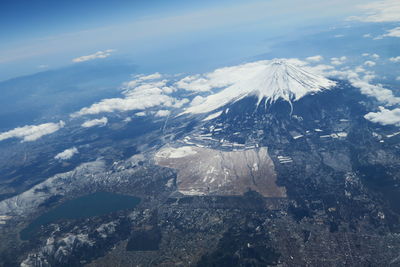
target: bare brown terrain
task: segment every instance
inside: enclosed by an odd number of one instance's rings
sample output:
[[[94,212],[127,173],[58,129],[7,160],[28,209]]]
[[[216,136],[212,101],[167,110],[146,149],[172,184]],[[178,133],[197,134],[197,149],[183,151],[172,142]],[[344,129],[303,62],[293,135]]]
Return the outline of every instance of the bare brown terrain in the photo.
[[[277,186],[276,181],[276,174],[273,162],[269,156],[268,151],[266,147],[236,151],[223,151],[192,146],[186,146],[177,148],[165,147],[156,153],[155,158],[156,164],[178,170],[177,184],[179,192],[188,195],[241,195],[250,190],[256,191],[265,197],[286,197],[286,191],[284,187]]]

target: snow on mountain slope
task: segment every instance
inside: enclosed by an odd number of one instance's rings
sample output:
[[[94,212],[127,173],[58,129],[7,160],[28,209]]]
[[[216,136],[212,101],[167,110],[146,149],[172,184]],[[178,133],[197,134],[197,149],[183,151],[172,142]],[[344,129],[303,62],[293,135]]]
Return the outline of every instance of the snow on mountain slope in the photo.
[[[219,69],[203,77],[199,76],[186,77],[177,83],[178,87],[188,90],[201,91],[207,91],[214,88],[223,88],[222,90],[214,94],[205,97],[203,101],[199,103],[193,104],[183,112],[195,114],[206,113],[215,110],[229,103],[237,101],[251,95],[258,97],[258,106],[265,97],[267,103],[272,103],[280,99],[290,102],[296,101],[308,94],[316,93],[334,86],[336,83],[328,79],[317,74],[312,73],[310,68],[305,69],[300,62],[294,60],[276,59],[249,63],[233,67]]]

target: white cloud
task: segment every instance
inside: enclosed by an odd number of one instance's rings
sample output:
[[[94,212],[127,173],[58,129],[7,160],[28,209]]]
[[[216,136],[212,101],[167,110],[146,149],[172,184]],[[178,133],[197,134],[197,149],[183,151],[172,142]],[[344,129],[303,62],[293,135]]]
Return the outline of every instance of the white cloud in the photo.
[[[365,22],[396,22],[400,21],[400,1],[396,0],[382,0],[358,6],[362,9],[366,11],[365,15],[361,16],[355,16],[348,18],[351,20],[357,20]]]
[[[171,107],[180,107],[189,102],[187,99],[183,99],[179,100],[168,95],[169,94],[175,91],[175,88],[167,85],[168,80],[164,79],[162,75],[157,73],[146,76],[138,76],[133,80],[124,84],[123,97],[104,99],[97,103],[92,104],[91,106],[82,108],[80,111],[71,114],[71,117],[78,117],[84,115],[96,114],[109,112],[141,110],[158,106]]]
[[[343,56],[339,58],[335,57],[331,58],[331,64],[336,65],[341,65],[345,63],[347,59],[347,57],[345,56]]]
[[[333,36],[335,37],[333,38],[342,38],[345,36],[342,34],[338,34]]]
[[[124,111],[128,111],[138,109],[144,109],[158,105],[160,105],[165,102],[169,100],[169,98],[164,96],[157,99],[147,96],[140,99],[126,98],[119,98],[105,99],[88,107],[82,109],[78,112],[73,115],[76,116],[80,116],[90,114],[97,114],[107,112]]]
[[[381,57],[377,54],[376,53],[372,54],[367,53],[363,53],[362,56],[365,57],[370,57],[376,60],[380,58]]]
[[[134,116],[142,117],[146,116],[146,113],[144,112],[138,112],[134,114],[136,115]]]
[[[372,36],[369,32],[368,34],[364,34],[363,37],[366,38],[371,38]]]
[[[374,40],[378,40],[382,39],[386,37],[399,37],[400,39],[400,27],[398,27],[385,31],[388,32],[382,35],[380,35],[374,38]]]
[[[381,57],[377,54],[375,53],[370,56],[375,59],[379,59]]]
[[[150,80],[161,79],[163,77],[162,74],[161,74],[157,72],[146,76],[140,76],[140,78],[139,79],[143,81]]]
[[[192,91],[208,91],[212,89],[214,87],[209,84],[209,80],[205,78],[200,77],[200,75],[194,75],[192,76],[188,76],[180,80],[175,84],[178,88],[187,90]]]
[[[324,59],[323,58],[321,55],[317,55],[315,56],[311,56],[306,58],[307,61],[312,62],[319,62]]]
[[[173,106],[174,99],[168,96],[160,94],[154,94],[148,93],[146,94],[142,94],[132,95],[126,98],[117,98],[105,99],[88,107],[82,109],[76,113],[73,114],[72,117],[76,117],[84,115],[93,114],[121,111],[126,111],[146,109],[152,107],[165,105],[166,106]]]
[[[87,128],[97,126],[101,126],[101,127],[105,126],[108,122],[108,119],[105,117],[101,117],[103,118],[90,120],[84,122],[81,126]]]
[[[367,60],[369,61],[365,61],[364,64],[365,65],[369,67],[372,67],[376,65],[377,64],[373,61]]]
[[[330,65],[320,64],[318,65],[310,67],[308,66],[303,66],[304,69],[308,70],[313,73],[324,76],[326,76],[326,73],[334,70],[335,68],[332,66]]]
[[[149,75],[136,75],[134,80],[124,83],[124,86],[127,88],[133,88],[141,84],[146,81],[157,80],[163,78],[163,75],[157,72]]]
[[[400,102],[400,98],[394,96],[392,91],[383,87],[383,86],[379,84],[377,85],[371,84],[367,81],[354,79],[353,81],[352,79],[352,85],[356,87],[360,88],[362,93],[376,98],[379,101],[386,104],[391,105],[399,104]]]
[[[48,123],[37,125],[29,125],[21,127],[16,128],[12,130],[6,132],[0,133],[0,141],[5,140],[11,138],[17,138],[22,139],[22,142],[34,141],[42,137],[43,136],[48,135],[57,131],[61,128],[65,126],[65,124],[62,120],[58,123]]]
[[[362,66],[358,66],[355,68],[355,72],[359,73],[366,72],[366,71]]]
[[[108,56],[112,55],[110,54],[116,50],[110,49],[103,51],[99,51],[93,54],[79,57],[73,59],[72,61],[76,63],[81,62],[83,62],[96,59],[110,57]]]
[[[380,110],[377,112],[371,112],[365,115],[364,117],[368,120],[373,121],[371,122],[378,123],[384,125],[393,125],[400,126],[400,108],[397,108],[390,110],[383,107],[379,107]]]
[[[366,71],[365,70],[365,74],[362,79],[365,81],[369,82],[376,78],[376,76],[374,72]]]
[[[398,57],[392,57],[388,59],[392,62],[398,63],[399,61],[400,63],[400,56],[396,56]]]
[[[180,108],[190,102],[190,100],[186,98],[184,98],[180,100],[176,99],[175,98],[175,103],[170,107],[179,108]]]
[[[164,93],[166,94],[170,94],[174,92],[175,90],[175,88],[167,86],[165,86],[161,88]]]
[[[359,88],[361,93],[371,97],[375,98],[380,102],[386,105],[392,106],[393,105],[400,104],[400,98],[395,96],[392,91],[384,87],[380,84],[371,84],[371,80],[375,77],[375,73],[371,71],[364,71],[362,78],[359,73],[354,70],[348,69],[350,70],[343,71],[331,70],[325,72],[325,75],[330,76],[337,77],[341,79],[345,79],[349,81],[354,87]]]
[[[399,76],[395,78],[397,79],[396,80],[400,81],[400,76]]]
[[[196,106],[202,104],[206,99],[206,98],[201,96],[197,96],[195,97],[194,97],[190,104],[190,106]]]
[[[165,117],[170,115],[172,113],[168,110],[160,110],[156,112],[155,115],[157,117]]]
[[[76,154],[79,153],[77,148],[76,147],[72,147],[72,148],[67,149],[62,152],[58,153],[54,158],[58,160],[67,160],[71,158]]]
[[[400,27],[396,27],[396,28],[391,29],[387,31],[389,33],[382,35],[385,37],[400,37]]]

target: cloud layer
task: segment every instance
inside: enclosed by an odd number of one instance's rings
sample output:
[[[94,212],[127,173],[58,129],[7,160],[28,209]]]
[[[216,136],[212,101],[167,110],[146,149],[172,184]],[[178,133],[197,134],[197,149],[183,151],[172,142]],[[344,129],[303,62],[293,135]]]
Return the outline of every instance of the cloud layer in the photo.
[[[88,61],[96,59],[109,57],[114,50],[112,49],[107,49],[109,50],[99,51],[93,54],[79,57],[73,59],[72,61],[76,63]]]
[[[77,148],[76,147],[72,147],[72,148],[67,149],[62,152],[58,153],[54,158],[57,160],[67,160],[71,158],[76,154],[79,153]]]
[[[357,20],[365,22],[396,22],[400,21],[400,1],[396,0],[384,0],[362,5],[359,7],[367,12],[362,16],[352,17],[349,19]]]
[[[21,127],[16,128],[12,130],[2,133],[0,133],[0,141],[5,140],[11,138],[17,138],[22,139],[22,143],[23,142],[35,141],[43,136],[51,134],[57,131],[61,128],[65,126],[65,124],[62,120],[58,123],[48,123],[37,125],[29,125]]]
[[[168,110],[160,110],[156,112],[155,115],[157,117],[164,117],[169,116],[171,112]]]
[[[341,56],[343,57],[335,57],[331,58],[331,64],[336,65],[341,65],[345,63],[347,59],[347,57],[345,56]]]
[[[338,77],[338,78],[348,80],[354,87],[359,88],[361,93],[366,95],[372,97],[376,98],[380,103],[391,106],[398,104],[400,104],[400,98],[395,96],[391,90],[384,87],[380,84],[372,84],[371,80],[375,78],[375,73],[372,71],[367,71],[360,66],[359,66],[354,69],[340,70],[329,70],[325,71],[325,75],[329,76]]]
[[[158,106],[165,107],[173,107],[178,108],[189,102],[187,99],[181,99],[179,100],[169,95],[175,91],[175,88],[167,85],[168,81],[169,80],[163,79],[162,74],[157,73],[146,76],[138,76],[133,80],[124,84],[123,97],[104,99],[88,107],[83,108],[77,112],[73,113],[70,117],[77,117],[85,115],[90,115],[102,113],[106,113],[120,111],[144,110],[146,109]]]
[[[315,56],[311,56],[306,58],[307,61],[312,62],[318,62],[324,59],[321,55],[317,55]]]

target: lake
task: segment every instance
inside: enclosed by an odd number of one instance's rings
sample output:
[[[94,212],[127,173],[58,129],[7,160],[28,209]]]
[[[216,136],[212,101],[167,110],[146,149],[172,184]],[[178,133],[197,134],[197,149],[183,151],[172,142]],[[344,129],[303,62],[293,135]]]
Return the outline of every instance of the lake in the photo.
[[[29,225],[20,232],[20,238],[23,240],[29,240],[39,228],[43,225],[56,222],[65,219],[78,219],[104,215],[113,212],[133,208],[140,203],[140,198],[131,196],[105,192],[97,192],[92,194],[86,195],[75,199],[69,200],[43,214],[30,223]]]

